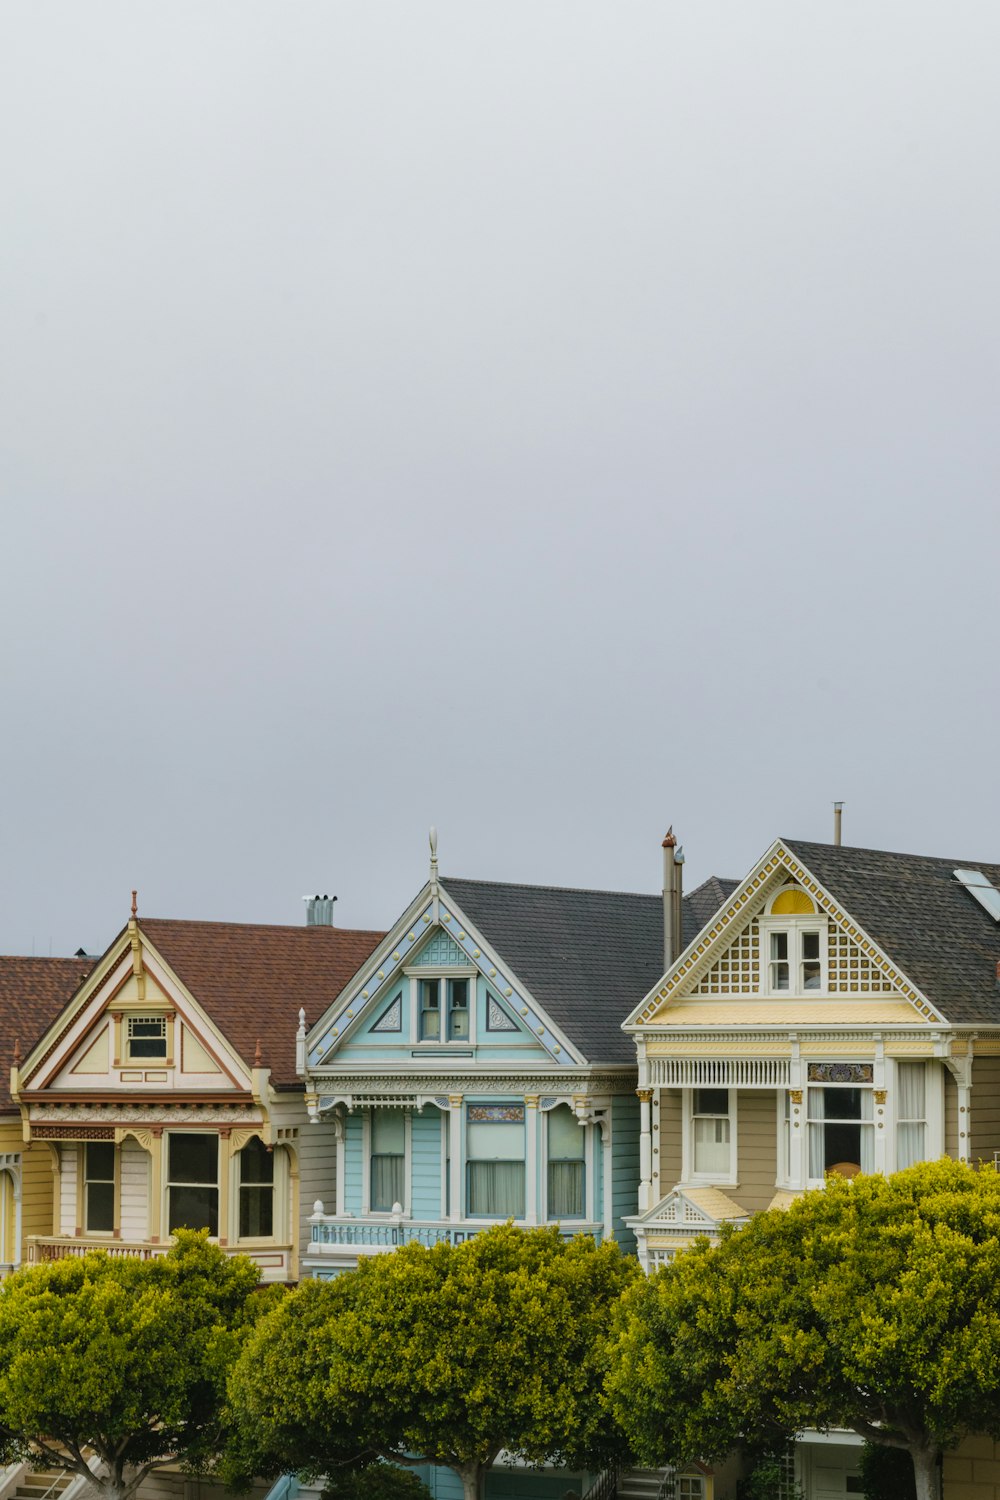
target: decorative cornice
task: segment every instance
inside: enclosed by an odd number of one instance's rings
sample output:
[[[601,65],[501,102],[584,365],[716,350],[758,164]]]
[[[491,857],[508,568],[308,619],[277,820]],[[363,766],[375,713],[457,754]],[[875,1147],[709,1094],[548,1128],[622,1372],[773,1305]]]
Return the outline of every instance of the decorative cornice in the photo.
[[[461,1086],[461,1097],[482,1094],[546,1095],[580,1091],[579,1084],[585,1084],[587,1094],[632,1094],[636,1069],[629,1069],[623,1074],[592,1072],[583,1074],[578,1080],[567,1076],[567,1071],[529,1075],[509,1073],[457,1078],[453,1075],[417,1075],[353,1074],[314,1079],[314,1086],[322,1101],[331,1098],[346,1099],[356,1095],[373,1096],[397,1095],[415,1099],[419,1096],[456,1094],[456,1084]]]
[[[136,1124],[141,1126],[166,1125],[196,1126],[200,1124],[261,1124],[262,1112],[251,1106],[193,1106],[180,1103],[175,1105],[144,1105],[73,1104],[55,1108],[32,1104],[29,1109],[29,1119],[33,1135],[46,1136],[59,1127],[80,1124],[87,1126],[106,1125],[112,1127]]]

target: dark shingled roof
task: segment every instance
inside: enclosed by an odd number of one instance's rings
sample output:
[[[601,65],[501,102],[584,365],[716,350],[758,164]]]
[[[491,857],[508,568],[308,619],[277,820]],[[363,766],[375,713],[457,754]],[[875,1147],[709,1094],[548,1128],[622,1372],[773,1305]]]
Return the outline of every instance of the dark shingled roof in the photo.
[[[26,1057],[34,1045],[49,1028],[95,965],[94,957],[66,958],[0,956],[0,1113],[10,1113],[17,1110],[10,1095],[10,1074],[16,1043],[22,1057]]]
[[[252,1063],[259,1038],[263,1065],[271,1069],[271,1082],[278,1087],[302,1087],[295,1070],[295,1040],[299,1008],[305,1008],[307,1027],[315,1022],[380,942],[384,934],[322,926],[298,927],[140,918],[139,927],[248,1065]]]
[[[622,1023],[663,975],[663,905],[661,896],[449,879],[441,882],[468,919],[526,985],[547,1014],[591,1063],[635,1063],[635,1042],[620,1030]],[[712,877],[684,898],[684,943],[689,943],[739,883]]]
[[[1000,956],[1000,927],[953,875],[956,868],[978,869],[1000,890],[1000,866],[969,858],[949,859],[782,839],[784,844],[941,1012],[950,1023],[1000,1025],[1000,993],[995,969]]]

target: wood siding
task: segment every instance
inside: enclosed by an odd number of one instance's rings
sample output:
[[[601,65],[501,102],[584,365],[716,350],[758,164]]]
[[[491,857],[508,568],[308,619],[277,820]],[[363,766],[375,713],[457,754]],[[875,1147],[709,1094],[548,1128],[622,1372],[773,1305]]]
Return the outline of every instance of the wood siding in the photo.
[[[614,1236],[623,1250],[633,1254],[637,1251],[634,1234],[622,1222],[623,1217],[636,1215],[638,1208],[639,1164],[639,1125],[640,1121],[639,1100],[633,1095],[614,1097],[612,1101],[612,1143],[611,1152],[612,1164],[611,1203]]]
[[[944,1137],[946,1154],[954,1159],[958,1159],[958,1087],[954,1076],[946,1070],[944,1085]]]
[[[74,1235],[76,1230],[77,1208],[78,1148],[76,1144],[65,1144],[59,1147],[60,1157],[60,1220],[59,1233],[63,1235]]]
[[[45,1143],[35,1143],[29,1147],[21,1146],[22,1158],[22,1236],[53,1234],[56,1229],[54,1205],[57,1183],[53,1168],[53,1157],[50,1148]],[[22,1245],[22,1259],[25,1252]]]
[[[992,1163],[995,1152],[1000,1152],[1000,1057],[992,1056],[974,1057],[973,1064],[971,1099],[971,1158],[974,1163],[981,1161]]]
[[[777,1097],[772,1091],[746,1090],[737,1093],[737,1135],[738,1187],[732,1190],[733,1195],[742,1206],[753,1212],[767,1208],[776,1190],[777,1162]]]
[[[150,1154],[132,1137],[125,1137],[120,1146],[120,1217],[121,1237],[126,1240],[146,1240],[149,1234],[149,1208]]]
[[[441,1158],[442,1140],[441,1111],[430,1105],[421,1112],[413,1112],[410,1117],[411,1127],[411,1214],[414,1219],[438,1219],[443,1217],[442,1192],[442,1163]]]
[[[658,1130],[654,1135],[653,1145],[658,1154],[654,1156],[654,1197],[658,1200],[666,1196],[682,1178],[682,1092],[678,1089],[662,1089],[660,1095]],[[657,1183],[655,1177],[657,1170],[659,1174]]]

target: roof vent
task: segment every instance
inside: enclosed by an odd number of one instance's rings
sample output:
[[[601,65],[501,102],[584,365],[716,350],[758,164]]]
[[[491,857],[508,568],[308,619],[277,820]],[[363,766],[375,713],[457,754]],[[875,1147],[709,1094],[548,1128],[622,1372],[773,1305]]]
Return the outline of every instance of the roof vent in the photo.
[[[1000,922],[1000,893],[981,871],[969,869],[955,869],[953,875],[963,885],[996,922]]]
[[[302,897],[307,904],[306,925],[310,927],[322,926],[333,927],[333,907],[337,896],[317,895]]]

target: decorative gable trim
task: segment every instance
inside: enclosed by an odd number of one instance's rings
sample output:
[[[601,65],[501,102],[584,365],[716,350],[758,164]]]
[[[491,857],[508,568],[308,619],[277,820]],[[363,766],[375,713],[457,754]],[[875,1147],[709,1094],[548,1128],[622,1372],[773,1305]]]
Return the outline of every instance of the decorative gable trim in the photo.
[[[928,1023],[948,1024],[945,1017],[855,922],[802,863],[778,840],[736,891],[720,914],[699,934],[625,1022],[623,1030],[640,1031],[659,1017],[667,1000],[692,993],[729,946],[759,916],[760,910],[774,888],[790,874],[812,897],[835,931],[857,950],[873,974],[879,974],[895,993],[901,994]]]
[[[306,1072],[322,1067],[381,1002],[402,968],[418,967],[427,948],[421,945],[422,932],[436,921],[443,930],[431,938],[431,944],[443,940],[447,961],[427,960],[445,968],[478,969],[513,1015],[516,1030],[519,1025],[558,1067],[584,1065],[587,1060],[548,1016],[511,969],[467,919],[441,883],[435,895],[427,885],[352,982],[308,1034],[306,1041]]]
[[[716,1233],[722,1224],[727,1222],[741,1224],[749,1221],[751,1213],[726,1194],[717,1188],[693,1188],[675,1187],[658,1203],[644,1214],[626,1221],[634,1228],[640,1228],[649,1233],[664,1231],[680,1231],[687,1234]]]

